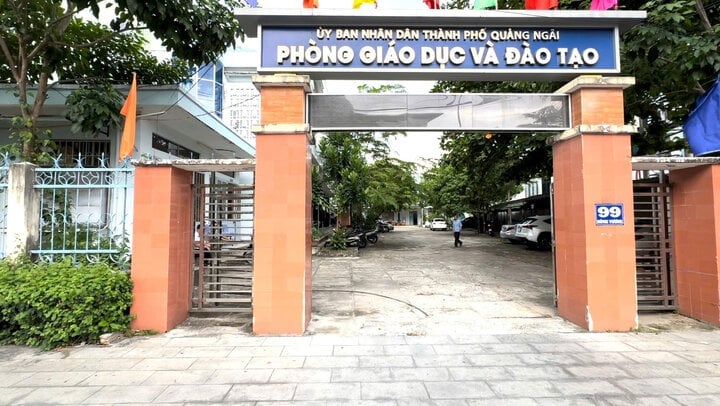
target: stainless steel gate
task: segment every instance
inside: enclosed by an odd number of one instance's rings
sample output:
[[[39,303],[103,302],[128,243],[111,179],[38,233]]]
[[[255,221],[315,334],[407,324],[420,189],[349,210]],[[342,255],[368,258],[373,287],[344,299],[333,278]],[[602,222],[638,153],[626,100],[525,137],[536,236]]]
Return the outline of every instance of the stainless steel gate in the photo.
[[[677,306],[674,270],[672,266],[672,253],[671,232],[672,228],[670,212],[670,187],[664,176],[660,178],[648,179],[634,182],[634,203],[635,225],[637,294],[638,306],[638,311],[676,310]]]
[[[193,188],[195,227],[192,309],[196,312],[231,312],[252,313],[253,229],[254,185],[217,184],[195,184]]]

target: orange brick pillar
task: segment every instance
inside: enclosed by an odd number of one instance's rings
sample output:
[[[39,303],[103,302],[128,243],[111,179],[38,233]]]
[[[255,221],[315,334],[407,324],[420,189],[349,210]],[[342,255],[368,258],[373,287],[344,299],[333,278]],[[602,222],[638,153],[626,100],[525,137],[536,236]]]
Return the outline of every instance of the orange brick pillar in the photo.
[[[261,93],[261,125],[253,127],[256,139],[254,234],[253,317],[253,330],[255,334],[303,334],[309,322],[311,309],[311,161],[309,131],[305,118],[305,94],[311,90],[308,76],[288,75],[254,76],[254,81]]]
[[[191,194],[192,172],[166,166],[138,166],[135,171],[135,182],[131,276],[134,284],[133,293],[134,297],[131,313],[136,315],[131,328],[166,332],[182,322],[188,317],[190,306],[190,286],[192,231],[192,199]]]
[[[720,325],[720,267],[718,260],[720,253],[720,165],[708,165],[704,166],[671,171],[669,179],[672,185],[671,193],[672,232],[679,312],[684,315],[716,325]]]
[[[553,141],[554,207],[554,235],[556,247],[556,276],[559,314],[564,318],[590,331],[626,331],[637,327],[637,313],[635,263],[633,198],[630,135],[634,127],[624,125],[623,89],[634,84],[634,78],[608,78],[597,76],[580,76],[556,92],[570,94],[572,113],[572,128],[557,136]],[[595,212],[597,204],[621,204],[624,212],[624,225],[597,225]]]

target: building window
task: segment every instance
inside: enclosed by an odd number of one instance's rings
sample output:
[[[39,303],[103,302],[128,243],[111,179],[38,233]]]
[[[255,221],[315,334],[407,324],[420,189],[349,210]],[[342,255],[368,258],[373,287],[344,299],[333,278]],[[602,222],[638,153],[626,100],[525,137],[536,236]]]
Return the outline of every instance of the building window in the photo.
[[[61,167],[73,167],[77,166],[77,160],[81,159],[82,167],[89,168],[96,168],[104,166],[108,166],[108,160],[110,156],[110,140],[56,140],[55,143],[57,147],[57,154],[61,155],[59,163]],[[103,158],[105,161],[103,166]]]
[[[195,159],[199,159],[199,153],[196,152],[181,146],[171,141],[166,139],[159,135],[153,132],[152,137],[152,147],[157,150],[161,151],[180,158]]]

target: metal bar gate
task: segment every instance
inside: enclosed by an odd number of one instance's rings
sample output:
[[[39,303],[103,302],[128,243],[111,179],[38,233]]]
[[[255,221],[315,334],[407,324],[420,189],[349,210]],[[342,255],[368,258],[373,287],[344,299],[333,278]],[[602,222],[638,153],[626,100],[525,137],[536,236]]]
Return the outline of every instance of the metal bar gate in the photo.
[[[675,281],[675,275],[672,266],[672,256],[670,202],[670,186],[664,177],[655,180],[649,179],[634,182],[634,202],[635,224],[636,254],[636,270],[638,311],[645,311],[675,310],[677,307]]]
[[[193,189],[195,224],[192,310],[196,312],[229,312],[252,313],[253,233],[254,186],[250,185],[220,184],[195,184]]]

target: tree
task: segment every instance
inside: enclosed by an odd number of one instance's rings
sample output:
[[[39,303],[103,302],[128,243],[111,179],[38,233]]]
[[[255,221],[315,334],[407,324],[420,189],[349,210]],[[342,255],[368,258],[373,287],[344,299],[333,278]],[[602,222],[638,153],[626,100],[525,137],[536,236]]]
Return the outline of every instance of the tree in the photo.
[[[179,0],[169,3],[162,0],[117,0],[114,4],[99,0],[32,0],[0,0],[0,77],[8,78],[7,82],[16,85],[19,116],[13,120],[13,133],[20,145],[18,152],[25,160],[36,161],[40,158],[40,147],[45,141],[37,123],[52,83],[77,83],[94,86],[94,93],[87,89],[84,97],[76,97],[73,102],[92,100],[71,108],[71,119],[92,112],[95,116],[75,124],[74,129],[80,131],[91,131],[103,126],[117,124],[119,120],[119,94],[107,84],[130,83],[131,71],[141,71],[140,82],[157,84],[178,83],[189,67],[215,60],[228,49],[242,33],[232,11],[242,4],[237,0],[226,0],[222,3],[211,0]],[[177,59],[162,64],[141,48],[145,41],[137,32],[148,29]],[[86,21],[80,18],[81,13],[90,13],[98,18],[102,4],[115,9],[114,18],[106,25]]]
[[[368,207],[367,208],[368,220],[374,222],[382,213],[390,211],[399,211],[418,202],[417,184],[413,176],[415,164],[392,158],[386,158],[376,161],[370,165],[368,171],[369,178],[367,192]]]

